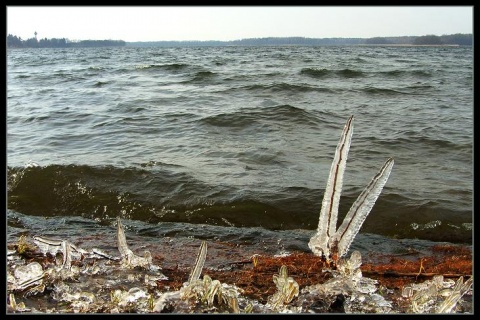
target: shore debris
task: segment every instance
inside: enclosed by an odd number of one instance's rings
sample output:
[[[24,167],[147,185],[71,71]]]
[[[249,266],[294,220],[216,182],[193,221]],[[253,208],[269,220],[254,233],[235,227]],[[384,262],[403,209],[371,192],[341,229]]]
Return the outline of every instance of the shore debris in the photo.
[[[279,275],[273,275],[273,280],[277,288],[277,292],[269,298],[268,302],[272,307],[273,310],[277,310],[278,306],[287,304],[291,302],[294,297],[298,297],[299,293],[299,285],[292,277],[288,277],[287,267],[284,265],[282,265],[279,271]]]
[[[239,305],[238,298],[242,292],[241,288],[223,283],[218,280],[213,280],[210,276],[205,275],[200,279],[207,253],[207,245],[206,241],[202,241],[201,245],[187,282],[184,283],[182,288],[175,292],[166,292],[157,300],[153,308],[153,312],[162,312],[166,309],[176,313],[213,312],[241,313]],[[251,312],[252,306],[247,304],[246,310]]]
[[[422,283],[404,287],[402,293],[404,297],[410,299],[411,304],[409,309],[413,313],[452,313],[463,295],[467,293],[471,288],[473,284],[473,277],[470,277],[465,283],[463,276],[459,277],[455,283],[452,279],[444,280],[443,275],[436,275],[433,278]]]
[[[27,252],[21,255],[15,250],[9,250],[8,258],[7,287],[8,291],[7,312],[14,313],[260,313],[355,313],[465,313],[472,309],[471,303],[462,299],[466,294],[471,300],[473,280],[471,276],[465,282],[462,276],[455,281],[438,276],[417,284],[415,276],[411,277],[412,283],[404,286],[402,294],[397,293],[392,301],[393,290],[382,286],[377,280],[362,276],[362,258],[359,251],[353,251],[349,258],[340,258],[335,268],[330,268],[317,256],[305,253],[298,255],[275,257],[259,256],[255,268],[253,261],[249,265],[242,265],[239,270],[230,272],[228,277],[213,278],[222,274],[216,269],[203,270],[207,256],[207,241],[202,241],[194,263],[189,273],[184,271],[185,281],[178,289],[159,284],[169,279],[147,267],[125,268],[119,259],[113,260],[98,256],[88,255],[82,260],[72,259],[70,269],[64,267],[69,263],[63,263],[63,252],[68,253],[69,249],[63,246],[54,258],[50,252],[44,252],[37,246],[35,252]],[[272,279],[277,291],[272,291],[262,302],[246,294],[245,290],[234,282],[240,274],[259,279]],[[312,277],[317,273],[328,274],[323,282],[305,282],[305,277]],[[275,267],[275,261],[281,266],[277,273],[267,273],[263,266]],[[309,264],[309,272],[299,270],[308,266],[296,265],[296,261]],[[296,271],[290,276],[286,268]]]
[[[7,275],[7,287],[9,291],[16,292],[24,292],[26,296],[30,295],[43,292],[45,288],[44,281],[45,273],[42,266],[37,262],[31,262],[31,263],[17,267],[14,271],[13,276],[9,273]]]

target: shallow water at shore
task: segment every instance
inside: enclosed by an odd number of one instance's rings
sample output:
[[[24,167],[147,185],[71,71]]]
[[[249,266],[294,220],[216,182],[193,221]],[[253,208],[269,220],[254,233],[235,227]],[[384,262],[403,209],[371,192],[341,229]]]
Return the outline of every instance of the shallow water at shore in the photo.
[[[249,259],[253,254],[279,255],[294,252],[301,252],[312,253],[307,244],[315,231],[301,229],[273,231],[259,227],[246,227],[242,228],[173,222],[168,222],[153,224],[140,221],[124,220],[123,223],[128,241],[132,243],[132,250],[142,251],[150,249],[153,254],[162,256],[166,265],[172,266],[177,265],[190,266],[193,262],[200,241],[205,240],[218,245],[215,250],[224,250],[219,256],[220,260],[210,259],[206,262],[206,266],[211,267],[220,266],[235,260]],[[102,221],[96,221],[79,217],[56,217],[48,218],[24,215],[8,210],[8,217],[9,225],[7,236],[7,243],[16,243],[22,235],[31,237],[38,236],[67,240],[80,247],[92,248],[96,247],[111,255],[118,255],[116,228],[116,219],[112,219],[108,222]],[[415,259],[430,252],[432,246],[451,243],[417,239],[394,239],[370,233],[360,233],[355,238],[349,251],[357,250],[362,253],[366,262],[371,254],[378,253],[386,255],[392,254],[408,256],[410,253]],[[176,250],[180,250],[184,253],[177,258]],[[190,260],[183,260],[186,255]],[[45,225],[49,226],[47,232]]]

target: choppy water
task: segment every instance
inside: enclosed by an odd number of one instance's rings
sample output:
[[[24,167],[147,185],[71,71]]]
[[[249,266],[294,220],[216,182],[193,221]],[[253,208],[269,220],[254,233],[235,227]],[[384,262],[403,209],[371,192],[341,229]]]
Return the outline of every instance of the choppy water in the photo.
[[[112,228],[116,215],[128,220],[125,227],[147,237],[176,236],[265,243],[266,237],[279,238],[285,246],[308,250],[307,243],[317,226],[323,193],[337,142],[348,116],[355,115],[353,139],[348,159],[340,208],[340,221],[356,198],[389,156],[395,158],[395,164],[387,184],[361,229],[361,233],[377,235],[391,239],[420,239],[468,244],[472,242],[473,188],[473,51],[470,47],[351,47],[86,48],[82,49],[16,49],[7,51],[7,151],[8,181],[7,236],[10,241],[21,233],[50,234],[57,232],[76,235],[92,232],[92,226]]]

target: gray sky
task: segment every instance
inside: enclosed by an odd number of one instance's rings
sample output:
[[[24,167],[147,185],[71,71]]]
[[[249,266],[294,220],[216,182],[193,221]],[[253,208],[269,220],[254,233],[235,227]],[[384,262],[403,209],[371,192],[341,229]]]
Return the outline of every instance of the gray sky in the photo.
[[[66,38],[70,40],[123,40],[128,42],[141,41],[186,40],[235,40],[249,38],[298,36],[312,38],[331,38],[335,37],[362,38],[381,36],[410,36],[435,35],[462,33],[473,33],[473,6],[227,6],[88,6],[7,6],[7,34],[18,36],[25,40],[33,37],[36,30],[38,39],[47,38]]]

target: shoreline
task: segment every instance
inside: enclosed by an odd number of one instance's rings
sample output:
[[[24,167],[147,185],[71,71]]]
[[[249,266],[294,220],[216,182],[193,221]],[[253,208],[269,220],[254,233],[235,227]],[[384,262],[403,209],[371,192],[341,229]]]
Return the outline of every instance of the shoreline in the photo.
[[[376,46],[395,47],[460,47],[460,45],[456,44],[434,44],[430,45],[424,44],[425,45],[406,44],[358,44],[358,46]]]
[[[107,286],[110,293],[99,287],[95,295],[107,297],[100,306],[77,313],[130,313],[116,305],[115,309],[108,297],[118,289],[126,291],[133,288],[144,288],[154,297],[159,298],[162,293],[179,291],[187,280],[200,244],[200,240],[178,241],[171,239],[164,243],[145,245],[129,239],[129,244],[134,252],[139,255],[145,250],[151,250],[153,264],[160,266],[162,275],[168,276],[168,280],[154,280],[147,286],[147,278],[153,279],[157,273],[137,268],[130,270],[121,269],[119,261],[106,264],[112,271],[90,275],[79,275],[77,280],[71,279],[58,280],[52,284],[46,286],[47,290],[25,297],[22,292],[8,291],[14,294],[17,305],[23,302],[26,308],[34,309],[36,313],[55,313],[74,312],[75,301],[61,303],[56,307],[55,301],[59,299],[52,287],[67,285],[73,293],[86,289],[81,286],[91,281],[88,290],[93,290],[102,283],[112,283],[113,279],[124,279],[118,283]],[[207,276],[225,285],[234,285],[242,290],[242,295],[246,300],[265,305],[276,290],[273,278],[283,264],[287,267],[288,275],[298,283],[300,292],[304,292],[308,287],[317,286],[331,279],[332,275],[321,258],[307,252],[292,252],[279,255],[251,253],[259,251],[248,246],[208,240],[208,250],[204,267],[201,276]],[[422,253],[412,248],[406,248],[405,252],[396,254],[386,254],[379,252],[362,255],[362,264],[360,268],[364,278],[368,277],[378,282],[378,288],[386,299],[392,303],[392,313],[409,313],[411,298],[402,297],[402,291],[405,286],[431,281],[435,275],[442,275],[445,281],[457,281],[461,276],[466,280],[472,276],[472,248],[460,245],[437,244],[429,248],[430,254]],[[31,241],[27,239],[27,246],[31,249],[20,254],[17,263],[38,261],[45,270],[55,268],[55,257],[42,255]],[[473,312],[473,293],[464,296],[457,312],[464,313]],[[81,268],[89,268],[97,263],[87,260],[81,261],[72,261],[72,265]],[[319,313],[345,313],[342,308],[336,309],[327,303]],[[8,243],[8,249],[19,252],[20,239],[18,243]],[[8,312],[19,312],[11,309],[7,300]],[[300,298],[289,303],[293,306]],[[197,310],[203,310],[200,303]]]

